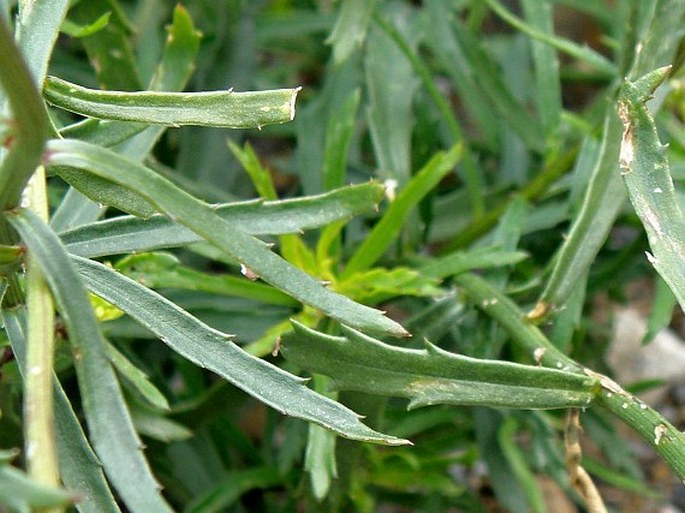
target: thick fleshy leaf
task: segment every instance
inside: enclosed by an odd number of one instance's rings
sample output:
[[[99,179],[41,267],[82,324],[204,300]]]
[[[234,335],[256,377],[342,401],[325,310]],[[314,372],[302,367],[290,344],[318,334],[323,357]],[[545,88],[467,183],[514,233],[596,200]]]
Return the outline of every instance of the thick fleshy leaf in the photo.
[[[228,204],[215,207],[215,213],[241,230],[252,235],[279,235],[300,232],[352,217],[375,209],[383,194],[383,186],[374,183],[350,186],[317,196],[269,202],[255,201]],[[201,237],[188,228],[172,221],[165,216],[159,215],[144,220],[133,216],[122,216],[87,225],[61,233],[60,236],[72,253],[87,257],[93,257],[126,252],[139,252],[181,246],[202,241]]]
[[[229,336],[206,325],[163,297],[132,280],[101,264],[78,257],[72,257],[88,287],[92,292],[125,311],[134,319],[157,335],[166,344],[193,363],[213,371],[243,390],[281,413],[319,424],[347,438],[393,445],[408,443],[404,440],[378,433],[361,423],[358,415],[341,405],[312,391],[305,386],[305,381],[247,353],[229,340]]]
[[[386,317],[380,311],[358,304],[346,297],[328,290],[315,279],[287,262],[271,251],[265,243],[252,237],[217,215],[213,207],[184,192],[156,173],[141,165],[126,159],[110,151],[78,141],[68,140],[51,140],[48,146],[48,165],[65,165],[81,168],[136,191],[159,210],[175,221],[184,225],[213,245],[241,263],[254,275],[284,291],[300,301],[320,310],[334,319],[359,329],[398,336],[407,336],[407,332],[397,323]]]
[[[298,88],[250,92],[218,91],[191,93],[184,93],[145,91],[127,92],[121,91],[103,91],[90,89],[53,77],[47,77],[43,94],[49,103],[69,111],[95,118],[175,126],[190,125],[231,128],[256,128],[268,125],[289,122],[294,118]]]
[[[303,368],[332,377],[336,388],[390,396],[410,398],[409,408],[437,404],[478,405],[530,409],[562,408],[572,406],[587,406],[599,390],[596,380],[580,375],[563,371],[499,361],[480,360],[447,352],[427,342],[423,350],[406,349],[389,345],[347,328],[342,328],[346,337],[335,337],[319,333],[293,321],[294,331],[282,337],[282,352],[290,361]]]
[[[98,456],[103,463],[107,475],[128,507],[134,511],[172,512],[160,494],[158,485],[150,470],[141,450],[141,444],[135,432],[118,382],[106,354],[106,343],[101,333],[82,282],[59,239],[36,215],[27,210],[19,210],[8,217],[42,270],[62,313],[74,354],[74,362],[79,382],[79,389],[89,429],[89,435]]]

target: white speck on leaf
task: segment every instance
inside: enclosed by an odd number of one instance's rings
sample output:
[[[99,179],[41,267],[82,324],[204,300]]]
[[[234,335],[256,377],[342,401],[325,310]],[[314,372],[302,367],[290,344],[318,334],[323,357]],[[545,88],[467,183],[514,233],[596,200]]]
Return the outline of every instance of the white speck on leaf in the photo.
[[[667,426],[663,424],[658,424],[654,429],[654,443],[655,445],[659,445],[662,439],[667,432]]]
[[[241,263],[240,266],[240,272],[247,278],[252,281],[256,280],[260,277],[245,265]]]

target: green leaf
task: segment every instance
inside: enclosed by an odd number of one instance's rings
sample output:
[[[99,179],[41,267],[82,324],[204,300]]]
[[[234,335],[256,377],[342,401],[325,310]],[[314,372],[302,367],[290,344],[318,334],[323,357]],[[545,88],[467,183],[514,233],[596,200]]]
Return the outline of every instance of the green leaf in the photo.
[[[143,408],[132,406],[131,411],[133,422],[138,433],[165,443],[177,442],[187,440],[193,436],[193,432],[181,424],[165,417],[158,413],[149,411]]]
[[[96,176],[73,167],[60,166],[52,169],[68,184],[98,204],[107,205],[141,218],[149,218],[158,211],[152,205],[138,194],[120,186],[109,180]]]
[[[453,23],[451,27],[453,31],[460,50],[468,60],[468,68],[473,75],[478,88],[478,96],[485,96],[492,105],[496,113],[503,122],[525,142],[526,146],[533,150],[542,151],[545,138],[541,125],[516,98],[502,76],[502,72],[499,66],[490,54],[481,40],[477,38],[461,24]]]
[[[648,344],[653,341],[654,337],[663,329],[667,328],[671,322],[673,316],[674,308],[677,304],[677,299],[664,280],[657,278],[655,286],[655,291],[650,313],[647,324],[647,331],[642,340],[643,345]]]
[[[456,251],[448,255],[439,258],[421,267],[418,271],[425,276],[438,279],[442,279],[476,269],[488,269],[511,265],[521,262],[528,257],[528,253],[521,251],[504,251],[497,247],[487,247],[464,251]]]
[[[410,181],[390,204],[386,212],[348,262],[342,274],[343,279],[348,278],[355,273],[368,269],[379,259],[396,238],[403,226],[413,207],[433,189],[454,167],[461,157],[463,148],[462,144],[457,144],[447,152],[438,152]]]
[[[547,509],[538,483],[532,470],[527,463],[522,451],[518,446],[515,440],[517,433],[518,425],[514,417],[509,416],[502,424],[499,428],[497,436],[501,450],[508,463],[514,477],[519,483],[526,497],[532,512],[537,513],[546,513]]]
[[[279,484],[283,479],[276,469],[267,467],[255,467],[247,470],[232,472],[224,479],[217,482],[215,486],[194,498],[184,510],[184,513],[217,513],[224,511],[248,491],[255,488],[264,489]]]
[[[116,0],[89,0],[77,2],[69,11],[69,19],[79,25],[90,25],[107,13],[111,13],[108,24],[102,29],[78,40],[83,44],[89,60],[92,64],[99,83],[103,88],[111,90],[140,90],[141,84],[137,69],[134,55],[129,38],[133,30],[131,24],[119,4]]]
[[[57,0],[50,2],[20,2],[16,30],[16,39],[22,55],[30,70],[35,84],[39,85],[43,83],[49,64],[50,57],[59,32],[59,27],[66,13],[69,4],[68,0]],[[9,72],[3,69],[3,73]]]
[[[77,257],[72,257],[88,287],[92,292],[125,311],[134,319],[157,335],[166,344],[181,355],[200,367],[207,368],[281,413],[319,424],[344,436],[352,439],[397,445],[409,442],[375,432],[360,422],[358,415],[341,405],[313,392],[306,387],[303,380],[246,353],[229,340],[229,336],[209,327],[158,294],[127,278],[99,263]]]
[[[428,277],[413,269],[405,267],[396,267],[391,269],[376,268],[356,273],[349,278],[337,285],[336,290],[359,301],[374,305],[393,297],[402,296],[415,296],[422,297],[437,296],[445,293],[438,286],[438,280]]]
[[[295,102],[299,88],[251,92],[220,91],[189,93],[146,91],[125,92],[121,91],[104,91],[85,88],[54,77],[48,77],[44,89],[44,95],[48,102],[63,109],[82,115],[96,118],[164,125],[174,127],[188,125],[229,128],[258,128],[268,125],[290,122],[295,116]]]
[[[2,461],[0,461],[0,496],[0,505],[8,507],[10,511],[21,513],[29,513],[39,508],[62,507],[74,502],[76,498],[73,494],[65,490],[48,487],[35,482],[24,473]]]
[[[369,98],[369,104],[367,113],[370,133],[380,177],[393,179],[403,186],[409,181],[411,169],[411,154],[412,108],[413,98],[417,88],[418,80],[412,66],[394,42],[376,26],[372,26],[367,39],[364,65],[366,82]],[[408,43],[411,48],[415,48],[418,31],[410,29],[417,13],[405,4],[393,3],[384,3],[383,15],[387,15],[400,26],[404,36],[413,39]]]
[[[283,260],[269,249],[266,244],[246,234],[217,215],[211,206],[193,197],[174,186],[167,180],[142,165],[132,162],[110,151],[77,141],[65,140],[52,140],[49,144],[49,165],[65,165],[82,168],[136,191],[168,216],[189,228],[206,240],[235,259],[257,276],[302,302],[320,310],[335,319],[363,330],[406,337],[406,332],[400,325],[386,317],[380,311],[358,304],[347,298],[328,290],[315,279]]]
[[[108,11],[103,14],[93,22],[85,25],[81,25],[69,20],[64,20],[61,26],[61,31],[73,38],[80,38],[92,35],[106,27],[109,22],[111,12]]]
[[[555,130],[559,125],[562,108],[561,87],[559,72],[559,61],[554,48],[538,40],[531,41],[533,59],[535,67],[536,90],[535,99],[537,103],[537,110],[544,130],[549,133]],[[553,23],[553,6],[549,0],[523,0],[522,5],[527,20],[531,29],[542,34],[547,38],[553,37],[554,28]]]
[[[618,120],[610,111],[605,118],[602,140],[598,158],[595,162],[586,161],[582,155],[578,158],[592,167],[591,177],[585,193],[581,209],[575,219],[569,233],[557,254],[550,278],[533,311],[528,314],[529,320],[537,322],[548,314],[563,308],[576,288],[581,277],[585,276],[605,241],[625,200],[625,192],[620,179],[618,167],[618,148],[620,137],[620,128]],[[592,145],[585,144],[582,152],[592,152]]]
[[[249,143],[245,144],[244,148],[242,148],[229,139],[227,142],[230,150],[249,176],[255,189],[260,197],[266,200],[277,200],[278,196],[271,175],[267,169],[262,166],[257,156]]]
[[[183,89],[194,68],[194,61],[199,48],[200,38],[188,13],[182,6],[178,5],[174,10],[173,22],[167,30],[167,38],[162,59],[150,84],[152,90],[177,91]],[[160,126],[149,126],[144,123],[133,123],[90,118],[65,128],[59,133],[66,138],[77,138],[96,144],[109,147],[117,146],[117,151],[139,161],[146,157],[165,129]],[[59,169],[60,176],[74,188],[80,191],[95,202],[115,207],[125,212],[142,217],[148,217],[155,213],[155,209],[133,191],[76,169]],[[66,196],[80,208],[75,209],[71,201],[61,203],[55,215],[63,223],[71,224],[69,218],[89,203],[70,194]]]
[[[347,0],[341,3],[340,10],[334,28],[325,43],[333,46],[333,60],[335,64],[339,64],[344,61],[355,51],[362,47],[367,33],[368,28],[375,5],[375,0]]]
[[[342,188],[325,194],[271,202],[253,201],[215,206],[215,213],[237,228],[252,235],[280,235],[290,233],[297,233],[372,211],[376,208],[383,195],[383,186],[372,182]],[[201,237],[185,227],[173,222],[165,216],[158,215],[147,219],[125,216],[108,219],[63,232],[60,236],[71,252],[86,257],[91,257],[130,252],[139,252],[186,245],[202,241]]]
[[[528,314],[530,320],[541,320],[547,312],[561,309],[574,290],[580,277],[586,274],[604,243],[624,202],[625,189],[622,185],[618,166],[621,125],[612,105],[606,112],[600,155],[592,172],[592,177],[586,192],[581,211],[575,219],[570,232],[560,250],[550,279],[534,310]],[[643,26],[644,32],[635,39],[636,48],[626,50],[637,53],[629,77],[640,76],[673,60],[680,41],[679,30],[685,18],[685,4],[678,1],[660,0],[652,3],[647,10],[649,14],[638,20]],[[590,152],[592,148],[588,145],[582,150]],[[639,3],[638,9],[647,4]]]
[[[17,230],[43,272],[65,321],[74,353],[74,363],[79,381],[79,388],[92,442],[96,452],[104,465],[106,473],[129,508],[134,511],[149,511],[170,512],[171,510],[159,492],[159,486],[152,475],[141,450],[141,444],[135,432],[115,374],[107,358],[105,342],[93,313],[81,280],[57,236],[31,211],[20,210],[8,217]]]
[[[343,327],[344,337],[335,337],[316,332],[294,321],[294,331],[283,336],[281,348],[284,356],[295,364],[316,373],[324,374],[333,378],[336,389],[361,391],[369,393],[410,398],[409,408],[438,404],[476,405],[531,409],[559,408],[588,405],[598,391],[598,384],[594,379],[563,371],[499,361],[480,360],[447,352],[427,342],[424,350],[413,350],[388,345],[348,328]]]
[[[0,146],[9,146],[9,151],[0,158],[0,211],[16,206],[19,201],[21,193],[40,160],[48,130],[47,121],[44,105],[36,88],[30,71],[24,62],[4,19],[0,17],[0,81],[11,112],[11,118],[7,120],[0,120],[0,129],[4,129],[5,125],[11,129],[3,134],[4,130],[0,130]],[[10,241],[0,240],[0,244]]]
[[[682,259],[685,252],[685,220],[676,196],[666,154],[666,147],[660,143],[653,117],[645,104],[658,85],[662,83],[670,71],[669,66],[656,70],[633,82],[624,83],[618,98],[618,112],[624,127],[619,160],[630,199],[647,233],[653,255],[647,254],[647,258],[675,294],[681,307],[685,309],[685,270],[682,264]]]
[[[199,48],[201,36],[195,29],[193,22],[185,8],[179,4],[174,9],[173,23],[167,28],[167,36],[163,56],[149,85],[149,89],[157,91],[178,91],[184,88],[194,69],[194,62]],[[146,145],[151,146],[161,133],[162,127],[150,127],[145,123],[133,123],[90,118],[68,126],[60,130],[61,137],[79,139],[103,146],[111,147],[119,144],[142,132],[147,134],[138,139],[146,139]]]
[[[536,40],[549,45],[565,53],[594,67],[597,71],[601,72],[609,77],[614,77],[617,73],[616,66],[610,61],[602,55],[587,46],[581,46],[570,40],[559,38],[530,26],[509,12],[496,0],[486,0],[488,5],[495,13],[512,26]]]
[[[138,253],[126,257],[117,263],[116,269],[134,280],[144,284],[150,288],[176,288],[202,291],[217,294],[246,298],[270,304],[292,307],[297,307],[300,303],[277,289],[263,283],[247,281],[242,277],[204,273],[182,265],[178,259],[169,253]]]
[[[121,513],[103,473],[101,463],[93,451],[65,392],[55,375],[53,379],[55,397],[54,406],[55,426],[61,478],[67,488],[79,494],[78,509],[80,513]],[[21,372],[25,372],[26,348],[25,330],[22,310],[16,309],[11,310],[5,309],[2,313],[2,320],[11,342],[13,352],[20,364]]]
[[[311,423],[308,427],[308,433],[304,459],[304,469],[309,475],[312,493],[317,500],[321,501],[325,498],[329,491],[333,480],[338,477],[336,458],[336,445],[337,437],[333,433]],[[321,375],[315,375],[312,380],[314,390],[333,400],[338,400],[338,392],[329,391],[330,379]]]
[[[323,190],[328,191],[345,184],[347,161],[351,140],[354,134],[356,118],[361,96],[359,89],[355,89],[338,109],[330,116],[326,133],[323,168]],[[374,2],[365,2],[369,5]]]
[[[142,398],[154,408],[167,412],[170,408],[168,401],[149,379],[147,375],[127,358],[111,344],[107,343],[106,348],[107,355],[116,370]]]

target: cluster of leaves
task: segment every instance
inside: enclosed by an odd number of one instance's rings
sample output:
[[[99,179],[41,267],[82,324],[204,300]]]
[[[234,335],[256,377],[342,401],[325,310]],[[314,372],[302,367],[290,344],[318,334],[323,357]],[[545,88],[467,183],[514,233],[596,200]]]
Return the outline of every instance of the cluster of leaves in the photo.
[[[575,500],[592,502],[574,462],[567,466],[560,435],[559,409],[587,407],[582,423],[604,456],[582,464],[607,482],[644,494],[651,494],[608,416],[612,413],[637,431],[681,477],[685,478],[685,439],[675,427],[603,374],[597,333],[583,307],[596,294],[633,275],[662,276],[651,325],[662,327],[685,295],[681,265],[683,220],[673,182],[684,154],[682,88],[663,88],[655,109],[672,144],[667,157],[645,102],[670,73],[677,77],[685,4],[677,0],[626,0],[610,5],[572,0],[521,0],[518,15],[495,0],[422,2],[343,0],[331,7],[327,2],[214,2],[199,0],[173,9],[161,2],[0,1],[0,80],[4,110],[0,172],[0,267],[4,355],[0,380],[0,509],[94,512],[139,511],[376,511],[383,504],[425,511],[485,511],[485,504],[468,480],[485,463],[494,493],[514,513],[546,510],[536,474],[547,474]],[[554,15],[578,18],[602,35],[591,47],[554,33]],[[630,241],[605,244],[613,230],[630,233]]]

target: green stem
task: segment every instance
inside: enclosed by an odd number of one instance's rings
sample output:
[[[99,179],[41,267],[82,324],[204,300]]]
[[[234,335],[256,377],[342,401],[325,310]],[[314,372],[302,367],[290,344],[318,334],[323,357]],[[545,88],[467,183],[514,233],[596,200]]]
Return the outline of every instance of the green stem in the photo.
[[[455,143],[464,142],[464,150],[463,159],[466,185],[469,192],[469,196],[475,218],[480,219],[484,214],[485,210],[483,188],[481,176],[476,167],[474,159],[464,137],[462,129],[451,107],[443,96],[433,78],[429,69],[415,54],[397,29],[375,13],[374,20],[379,27],[393,40],[408,59],[419,76],[425,88],[441,115]]]
[[[42,484],[57,487],[59,483],[59,471],[55,437],[52,368],[54,356],[54,306],[49,288],[40,269],[29,254],[26,277],[27,311],[27,355],[24,406],[25,422],[26,452],[29,475]],[[48,217],[48,209],[44,168],[39,167],[27,188],[27,196],[30,201],[31,208],[46,221]],[[61,508],[51,508],[43,511],[54,513],[65,511]]]
[[[637,432],[662,458],[681,480],[685,480],[685,436],[656,411],[623,389],[608,377],[587,369],[557,349],[537,327],[525,321],[525,314],[516,304],[485,280],[475,275],[467,273],[456,277],[455,281],[482,310],[500,323],[508,333],[517,346],[532,356],[537,363],[548,367],[559,368],[584,374],[597,379],[602,388],[595,399],[598,404],[608,410]]]

